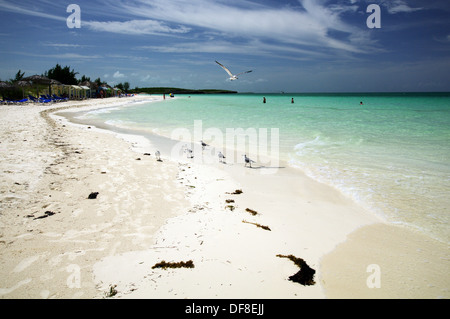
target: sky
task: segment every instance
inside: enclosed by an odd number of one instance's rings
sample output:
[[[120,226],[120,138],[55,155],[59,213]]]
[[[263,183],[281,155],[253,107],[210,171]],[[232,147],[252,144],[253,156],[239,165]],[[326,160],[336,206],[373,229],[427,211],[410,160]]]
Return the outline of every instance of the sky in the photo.
[[[450,1],[446,0],[198,0],[61,0],[0,0],[0,80],[10,80],[20,69],[26,76],[41,74],[59,64],[75,70],[80,78],[83,74],[94,80],[99,77],[111,86],[128,81],[131,87],[176,87],[194,89],[225,89],[243,92],[271,93],[286,92],[413,92],[450,91]],[[254,72],[240,76],[237,81],[228,81],[228,75],[215,62],[216,60],[228,67],[234,74],[249,70]],[[379,6],[380,12],[374,11],[372,5]]]

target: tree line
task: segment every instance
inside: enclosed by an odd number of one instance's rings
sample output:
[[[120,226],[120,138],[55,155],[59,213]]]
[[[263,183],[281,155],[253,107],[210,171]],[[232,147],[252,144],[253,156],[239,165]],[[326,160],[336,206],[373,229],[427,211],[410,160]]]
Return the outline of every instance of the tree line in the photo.
[[[83,74],[79,80],[78,78],[79,72],[77,72],[69,66],[61,66],[60,64],[56,64],[56,66],[48,70],[41,74],[41,76],[44,76],[50,79],[58,81],[63,84],[68,85],[77,85],[84,82],[91,82],[96,83],[98,87],[106,83],[99,77],[93,81],[89,77]],[[10,88],[6,89],[8,96],[12,99],[19,98],[22,94],[22,90],[18,88]],[[13,85],[25,78],[25,72],[19,69],[14,78],[9,79],[9,83]],[[129,81],[115,85],[123,92],[129,93],[130,88]]]
[[[86,82],[86,81],[93,82],[99,85],[106,83],[99,77],[93,81],[91,79],[91,78],[84,75],[78,80],[76,76],[80,73],[69,67],[71,66],[66,66],[62,67],[60,64],[56,64],[56,66],[46,71],[41,75],[60,82],[60,83],[68,85],[76,85],[81,82]],[[14,83],[22,80],[25,76],[25,72],[19,70],[16,74],[14,78],[10,79],[9,82]],[[121,83],[115,86],[128,90],[130,88],[130,84],[127,82]]]

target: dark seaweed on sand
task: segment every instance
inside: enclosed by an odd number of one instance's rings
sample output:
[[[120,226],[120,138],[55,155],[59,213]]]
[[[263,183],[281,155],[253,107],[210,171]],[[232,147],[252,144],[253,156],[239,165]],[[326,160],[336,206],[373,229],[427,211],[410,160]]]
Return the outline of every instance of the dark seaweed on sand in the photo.
[[[99,193],[97,192],[93,192],[89,194],[88,199],[96,199]]]
[[[314,278],[315,270],[309,267],[305,261],[301,258],[298,258],[292,255],[284,255],[278,254],[277,257],[283,258],[287,258],[294,262],[296,265],[300,267],[300,270],[295,274],[289,277],[289,280],[299,283],[306,286],[307,285],[314,285],[315,283]]]
[[[241,222],[251,224],[257,226],[259,228],[261,228],[265,230],[271,231],[271,230],[268,226],[262,225],[258,223],[249,222],[245,220],[244,220]]]
[[[186,262],[180,261],[182,262],[169,262],[161,261],[160,263],[156,263],[152,268],[152,269],[159,268],[167,269],[168,268],[194,268],[194,265],[192,260],[190,260]]]
[[[46,218],[50,216],[55,215],[55,213],[51,211],[46,211],[44,214],[44,215],[34,218],[34,220],[39,219],[41,219]],[[33,217],[33,215],[28,215],[29,217]]]
[[[239,189],[235,190],[235,191],[231,193],[227,193],[227,194],[231,194],[236,195],[241,194],[244,192],[242,190]]]

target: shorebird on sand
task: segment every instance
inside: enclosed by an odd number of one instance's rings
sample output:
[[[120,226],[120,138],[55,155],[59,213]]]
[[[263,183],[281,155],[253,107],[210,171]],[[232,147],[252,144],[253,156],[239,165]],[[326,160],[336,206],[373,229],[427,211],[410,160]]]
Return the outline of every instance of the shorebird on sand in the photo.
[[[205,148],[205,147],[210,146],[201,140],[200,142],[202,146],[203,151]]]
[[[244,156],[243,154],[245,162],[245,167],[248,163],[250,166],[250,168],[251,166],[252,168],[251,163],[255,163],[256,162],[247,157],[246,153]]]
[[[219,160],[219,162],[224,163],[225,163],[224,160],[226,157],[221,153],[223,152],[219,152],[218,154]]]
[[[157,159],[157,161],[163,162],[162,161],[160,157],[160,152],[157,150],[155,153],[155,155]]]
[[[186,143],[183,147],[184,154],[185,152],[187,157],[188,158],[192,158],[194,157],[193,152],[193,150],[187,147]]]

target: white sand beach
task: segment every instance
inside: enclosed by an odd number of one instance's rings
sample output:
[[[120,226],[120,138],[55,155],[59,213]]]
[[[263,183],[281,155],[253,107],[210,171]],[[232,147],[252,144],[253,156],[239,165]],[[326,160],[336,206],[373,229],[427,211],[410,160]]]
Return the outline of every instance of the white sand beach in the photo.
[[[154,145],[144,137],[123,135],[89,126],[74,124],[59,116],[50,115],[63,108],[69,110],[92,109],[120,105],[125,99],[109,98],[48,105],[1,105],[0,110],[1,117],[0,232],[0,298],[262,298],[450,298],[450,291],[448,246],[402,226],[389,225],[332,188],[314,181],[293,168],[285,167],[272,174],[261,174],[261,169],[219,163],[203,165],[162,155],[162,161],[156,161]],[[288,279],[300,270],[292,261],[276,255],[301,257],[315,272],[313,285],[302,285]],[[152,267],[162,261],[175,263],[192,261],[194,268],[161,269]],[[379,265],[378,287],[369,287],[373,277],[369,265]],[[158,97],[138,96],[126,98],[126,102],[153,99]],[[88,198],[91,193],[98,193],[95,199]],[[242,194],[231,194],[237,190],[242,190]]]

